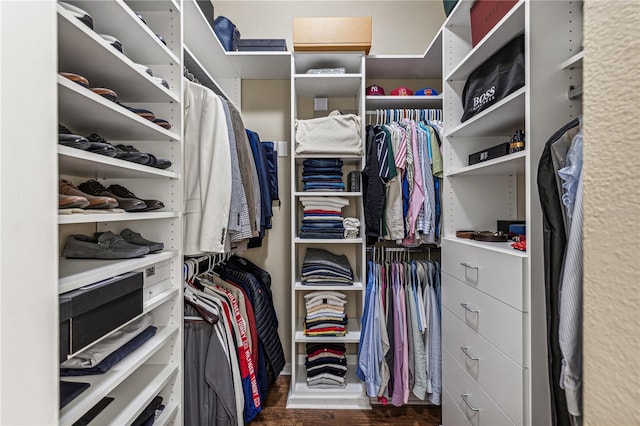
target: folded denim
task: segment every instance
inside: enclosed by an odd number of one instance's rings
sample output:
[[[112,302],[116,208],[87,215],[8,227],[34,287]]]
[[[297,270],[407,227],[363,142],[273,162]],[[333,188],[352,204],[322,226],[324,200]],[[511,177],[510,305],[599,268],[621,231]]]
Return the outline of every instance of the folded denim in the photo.
[[[320,216],[310,215],[306,216],[307,215],[303,216],[303,221],[308,221],[308,223],[319,221],[317,222],[342,222],[343,220],[342,216],[334,215],[326,215]]]
[[[342,224],[337,224],[333,225],[327,224],[303,224],[300,229],[303,231],[321,231],[342,232],[345,230]]]
[[[343,161],[339,159],[327,159],[319,158],[317,159],[307,159],[303,161],[303,167],[343,167]]]
[[[151,339],[155,335],[157,328],[153,326],[150,326],[108,356],[101,362],[97,365],[91,368],[78,369],[70,368],[60,368],[60,376],[77,376],[103,374],[110,370],[115,365],[131,353],[143,345],[147,341]]]
[[[342,181],[342,175],[340,174],[318,174],[314,175],[303,175],[303,179],[302,180],[303,182],[317,180],[324,181],[328,181],[333,180]]]
[[[305,168],[303,171],[303,176],[313,174],[338,174],[342,175],[342,168],[340,167],[314,167],[312,168]]]

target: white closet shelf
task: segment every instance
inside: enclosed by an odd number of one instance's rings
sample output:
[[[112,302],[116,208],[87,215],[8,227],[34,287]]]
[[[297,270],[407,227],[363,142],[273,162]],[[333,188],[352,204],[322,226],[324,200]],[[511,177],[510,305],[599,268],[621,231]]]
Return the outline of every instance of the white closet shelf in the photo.
[[[294,287],[295,291],[362,291],[364,288],[362,282],[356,281],[353,282],[353,285],[348,286],[330,285],[303,285],[301,281],[296,281],[295,285]]]
[[[339,159],[343,161],[343,164],[358,164],[363,161],[362,156],[358,155],[341,155],[333,153],[329,153],[327,154],[296,154],[295,157],[296,163],[299,164],[303,163],[307,159],[325,159],[323,158],[332,159]]]
[[[453,31],[457,28],[461,27],[466,29],[470,28],[470,9],[474,1],[475,0],[459,0],[456,5],[447,18],[443,26],[449,28]]]
[[[94,18],[94,31],[100,34],[107,34],[115,37],[122,43],[125,54],[134,61],[149,66],[159,64],[166,65],[179,63],[179,58],[164,45],[147,25],[138,18],[128,4],[122,0],[112,1],[74,0],[74,4],[86,11]],[[169,10],[170,2],[164,1],[165,11]],[[180,18],[176,14],[176,19]]]
[[[364,386],[356,374],[356,369],[355,360],[349,360],[347,366],[346,381],[347,383],[345,388],[338,388],[316,389],[308,387],[306,380],[306,368],[303,360],[299,360],[296,369],[296,376],[292,389],[294,393],[289,395],[286,408],[289,409],[304,408],[323,409],[370,409],[368,399],[364,393]]]
[[[108,222],[131,221],[176,218],[180,216],[179,212],[168,211],[133,213],[107,213],[109,212],[100,213],[100,210],[86,210],[87,214],[58,214],[58,224],[94,223],[95,222]]]
[[[314,239],[298,238],[293,239],[295,244],[360,244],[364,241],[362,238],[348,239]]]
[[[175,0],[124,0],[126,4],[130,6],[134,11],[157,12],[164,12],[179,11],[180,9],[178,2]]]
[[[140,258],[116,260],[84,259],[72,259],[60,258],[59,263],[59,293],[63,293],[121,274],[146,267],[175,257],[179,254],[177,250],[169,250],[154,254],[149,254]]]
[[[456,68],[445,78],[448,81],[466,81],[471,72],[473,71],[495,53],[503,46],[515,37],[524,32],[525,1],[521,0],[501,20],[460,62]]]
[[[302,97],[355,97],[359,92],[361,87],[363,74],[295,74],[294,78],[296,95]]]
[[[442,95],[436,95],[432,96],[366,96],[366,109],[373,109],[394,108],[405,109],[442,108],[442,103],[443,99]]]
[[[462,238],[458,238],[454,236],[446,236],[442,239],[462,244],[464,244],[489,250],[507,254],[512,256],[524,258],[528,257],[527,252],[517,250],[511,247],[512,242],[486,242],[478,241]]]
[[[523,175],[525,171],[525,163],[526,151],[521,151],[516,153],[510,154],[497,158],[479,163],[456,170],[445,173],[447,177],[460,176],[494,176],[517,175]]]
[[[63,377],[65,381],[90,383],[90,386],[80,396],[72,401],[60,411],[60,426],[71,425],[105,396],[107,395],[163,347],[175,338],[179,331],[179,326],[159,327],[155,335],[142,346],[126,357],[104,374],[99,375],[87,376]]]
[[[584,52],[580,51],[562,63],[560,67],[563,69],[581,69],[583,65]]]
[[[295,75],[322,75],[320,74],[304,74],[310,69],[333,68],[345,68],[346,74],[338,74],[342,76],[352,74],[356,74],[362,72],[361,68],[363,52],[355,52],[326,51],[322,52],[296,52],[294,58]]]
[[[154,297],[148,300],[143,303],[143,312],[147,313],[152,311],[172,298],[179,296],[179,289],[173,288],[161,293]]]
[[[91,422],[98,425],[111,425],[116,426],[120,425],[131,424],[144,409],[162,389],[167,383],[175,377],[178,371],[178,365],[165,365],[152,364],[148,365],[142,365],[119,386],[107,395],[115,399]]]
[[[60,174],[76,176],[85,176],[89,173],[96,178],[152,178],[157,177],[175,179],[180,178],[180,175],[174,172],[155,168],[102,155],[60,145],[58,145],[59,161],[59,170]]]
[[[176,415],[178,411],[178,403],[170,403],[165,405],[165,407],[161,414],[158,418],[154,423],[154,425],[161,426],[167,425],[174,421]]]
[[[345,336],[308,336],[304,335],[304,318],[298,318],[296,325],[296,329],[294,339],[295,342],[329,342],[352,343],[358,343],[360,340],[361,328],[359,319],[353,318],[349,318],[347,326]]]
[[[348,192],[344,191],[342,192],[338,191],[338,192],[314,191],[299,191],[294,193],[295,197],[340,197],[362,197],[362,192]]]
[[[510,135],[518,128],[524,128],[525,106],[525,94],[526,88],[522,87],[516,91],[485,110],[481,112],[452,129],[445,137],[465,137],[498,136]]]
[[[58,71],[75,73],[86,77],[90,83],[90,87],[104,87],[115,91],[118,95],[118,100],[124,103],[131,102],[179,102],[180,96],[153,81],[149,75],[136,68],[133,61],[117,50],[105,41],[97,34],[58,4],[58,38],[61,48],[58,52]]]
[[[194,0],[183,0],[183,16],[184,22],[188,22],[184,29],[184,44],[189,47],[193,54],[211,74],[221,79],[237,78],[246,79],[289,79],[291,71],[291,52],[226,52],[198,6]]]
[[[442,77],[442,29],[441,27],[423,55],[370,55],[365,57],[367,79],[436,79],[440,80]]]
[[[83,87],[62,76],[58,75],[58,98],[59,122],[65,125],[73,132],[85,135],[97,133],[107,140],[123,139],[128,141],[139,140],[177,141],[181,137],[176,133],[168,130]]]

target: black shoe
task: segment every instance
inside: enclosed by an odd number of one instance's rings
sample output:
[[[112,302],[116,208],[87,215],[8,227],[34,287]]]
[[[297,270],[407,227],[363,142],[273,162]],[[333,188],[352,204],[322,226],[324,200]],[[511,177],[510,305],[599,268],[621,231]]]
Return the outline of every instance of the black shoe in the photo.
[[[90,180],[79,185],[78,187],[81,191],[91,195],[112,197],[116,199],[118,203],[118,208],[122,208],[127,212],[141,211],[147,208],[147,205],[141,200],[134,197],[120,197],[112,193],[100,183],[94,180]]]
[[[113,194],[117,195],[116,196],[128,199],[137,199],[142,201],[146,204],[146,208],[137,211],[141,212],[145,212],[164,208],[165,207],[162,201],[156,200],[150,200],[142,199],[134,194],[126,188],[120,185],[114,184],[109,186],[106,190]]]
[[[134,244],[125,241],[124,238],[109,231],[93,237],[80,234],[69,236],[63,250],[62,256],[66,258],[89,259],[125,259],[141,257],[150,252],[148,247]]]
[[[125,228],[125,229],[121,231],[120,235],[127,243],[148,247],[150,253],[154,253],[163,250],[164,244],[160,242],[154,242],[146,239],[142,237],[140,233],[135,232],[129,228]]]
[[[97,134],[94,133],[86,137],[90,144],[88,151],[98,154],[103,155],[110,157],[115,157],[117,153],[116,148],[101,137]]]
[[[163,169],[169,168],[172,164],[170,160],[166,159],[158,158],[153,154],[147,153],[149,160],[145,163],[140,163],[148,166],[156,168]],[[121,145],[117,145],[117,148],[124,151],[132,153],[140,153],[137,149],[131,145],[125,145],[119,144]]]

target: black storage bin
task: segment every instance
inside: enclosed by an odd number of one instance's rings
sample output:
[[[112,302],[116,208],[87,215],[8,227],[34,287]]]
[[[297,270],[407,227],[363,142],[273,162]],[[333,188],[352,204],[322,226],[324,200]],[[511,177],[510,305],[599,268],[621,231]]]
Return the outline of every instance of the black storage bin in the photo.
[[[510,143],[506,142],[478,152],[469,155],[469,166],[480,162],[486,161],[503,156],[509,154]]]
[[[70,339],[69,352],[73,353],[81,349],[142,313],[143,307],[143,272],[130,272],[62,294],[60,299],[69,299],[71,306],[70,333]]]
[[[71,299],[61,296],[59,298],[59,313],[60,331],[59,348],[60,362],[65,361],[70,352],[70,332],[72,312],[71,303]]]
[[[286,43],[286,39],[243,39],[241,38],[238,42],[238,51],[287,51]]]

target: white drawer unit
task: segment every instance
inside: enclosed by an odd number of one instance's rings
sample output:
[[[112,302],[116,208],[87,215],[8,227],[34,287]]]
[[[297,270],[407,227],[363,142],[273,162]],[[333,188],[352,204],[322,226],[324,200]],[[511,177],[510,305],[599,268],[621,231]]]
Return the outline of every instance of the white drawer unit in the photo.
[[[442,393],[442,424],[447,425],[464,426],[471,425],[463,413],[462,408],[458,403],[448,392],[445,386]],[[460,401],[461,404],[465,404],[464,401]]]
[[[443,377],[446,384],[459,380],[458,375],[463,372],[471,377],[498,405],[515,424],[524,424],[524,376],[525,370],[510,359],[489,342],[458,319],[445,307],[442,311],[442,328],[443,346],[462,367],[463,371],[450,375],[444,372]]]
[[[521,311],[526,311],[528,293],[523,281],[525,258],[518,256],[516,251],[512,254],[505,253],[459,242],[450,238],[442,240],[442,251],[447,254],[442,256],[442,271],[508,304]]]
[[[442,304],[463,322],[488,340],[499,349],[521,366],[525,366],[524,353],[524,331],[526,315],[510,306],[486,294],[479,291],[443,272],[442,277]]]
[[[452,379],[447,381],[447,390],[456,405],[460,408],[462,413],[471,425],[485,425],[489,426],[510,425],[514,425],[514,423],[498,406],[484,390],[465,372],[463,367],[459,364],[447,350],[443,349],[442,353],[443,371],[443,375]],[[460,423],[447,423],[445,424],[458,424]]]

